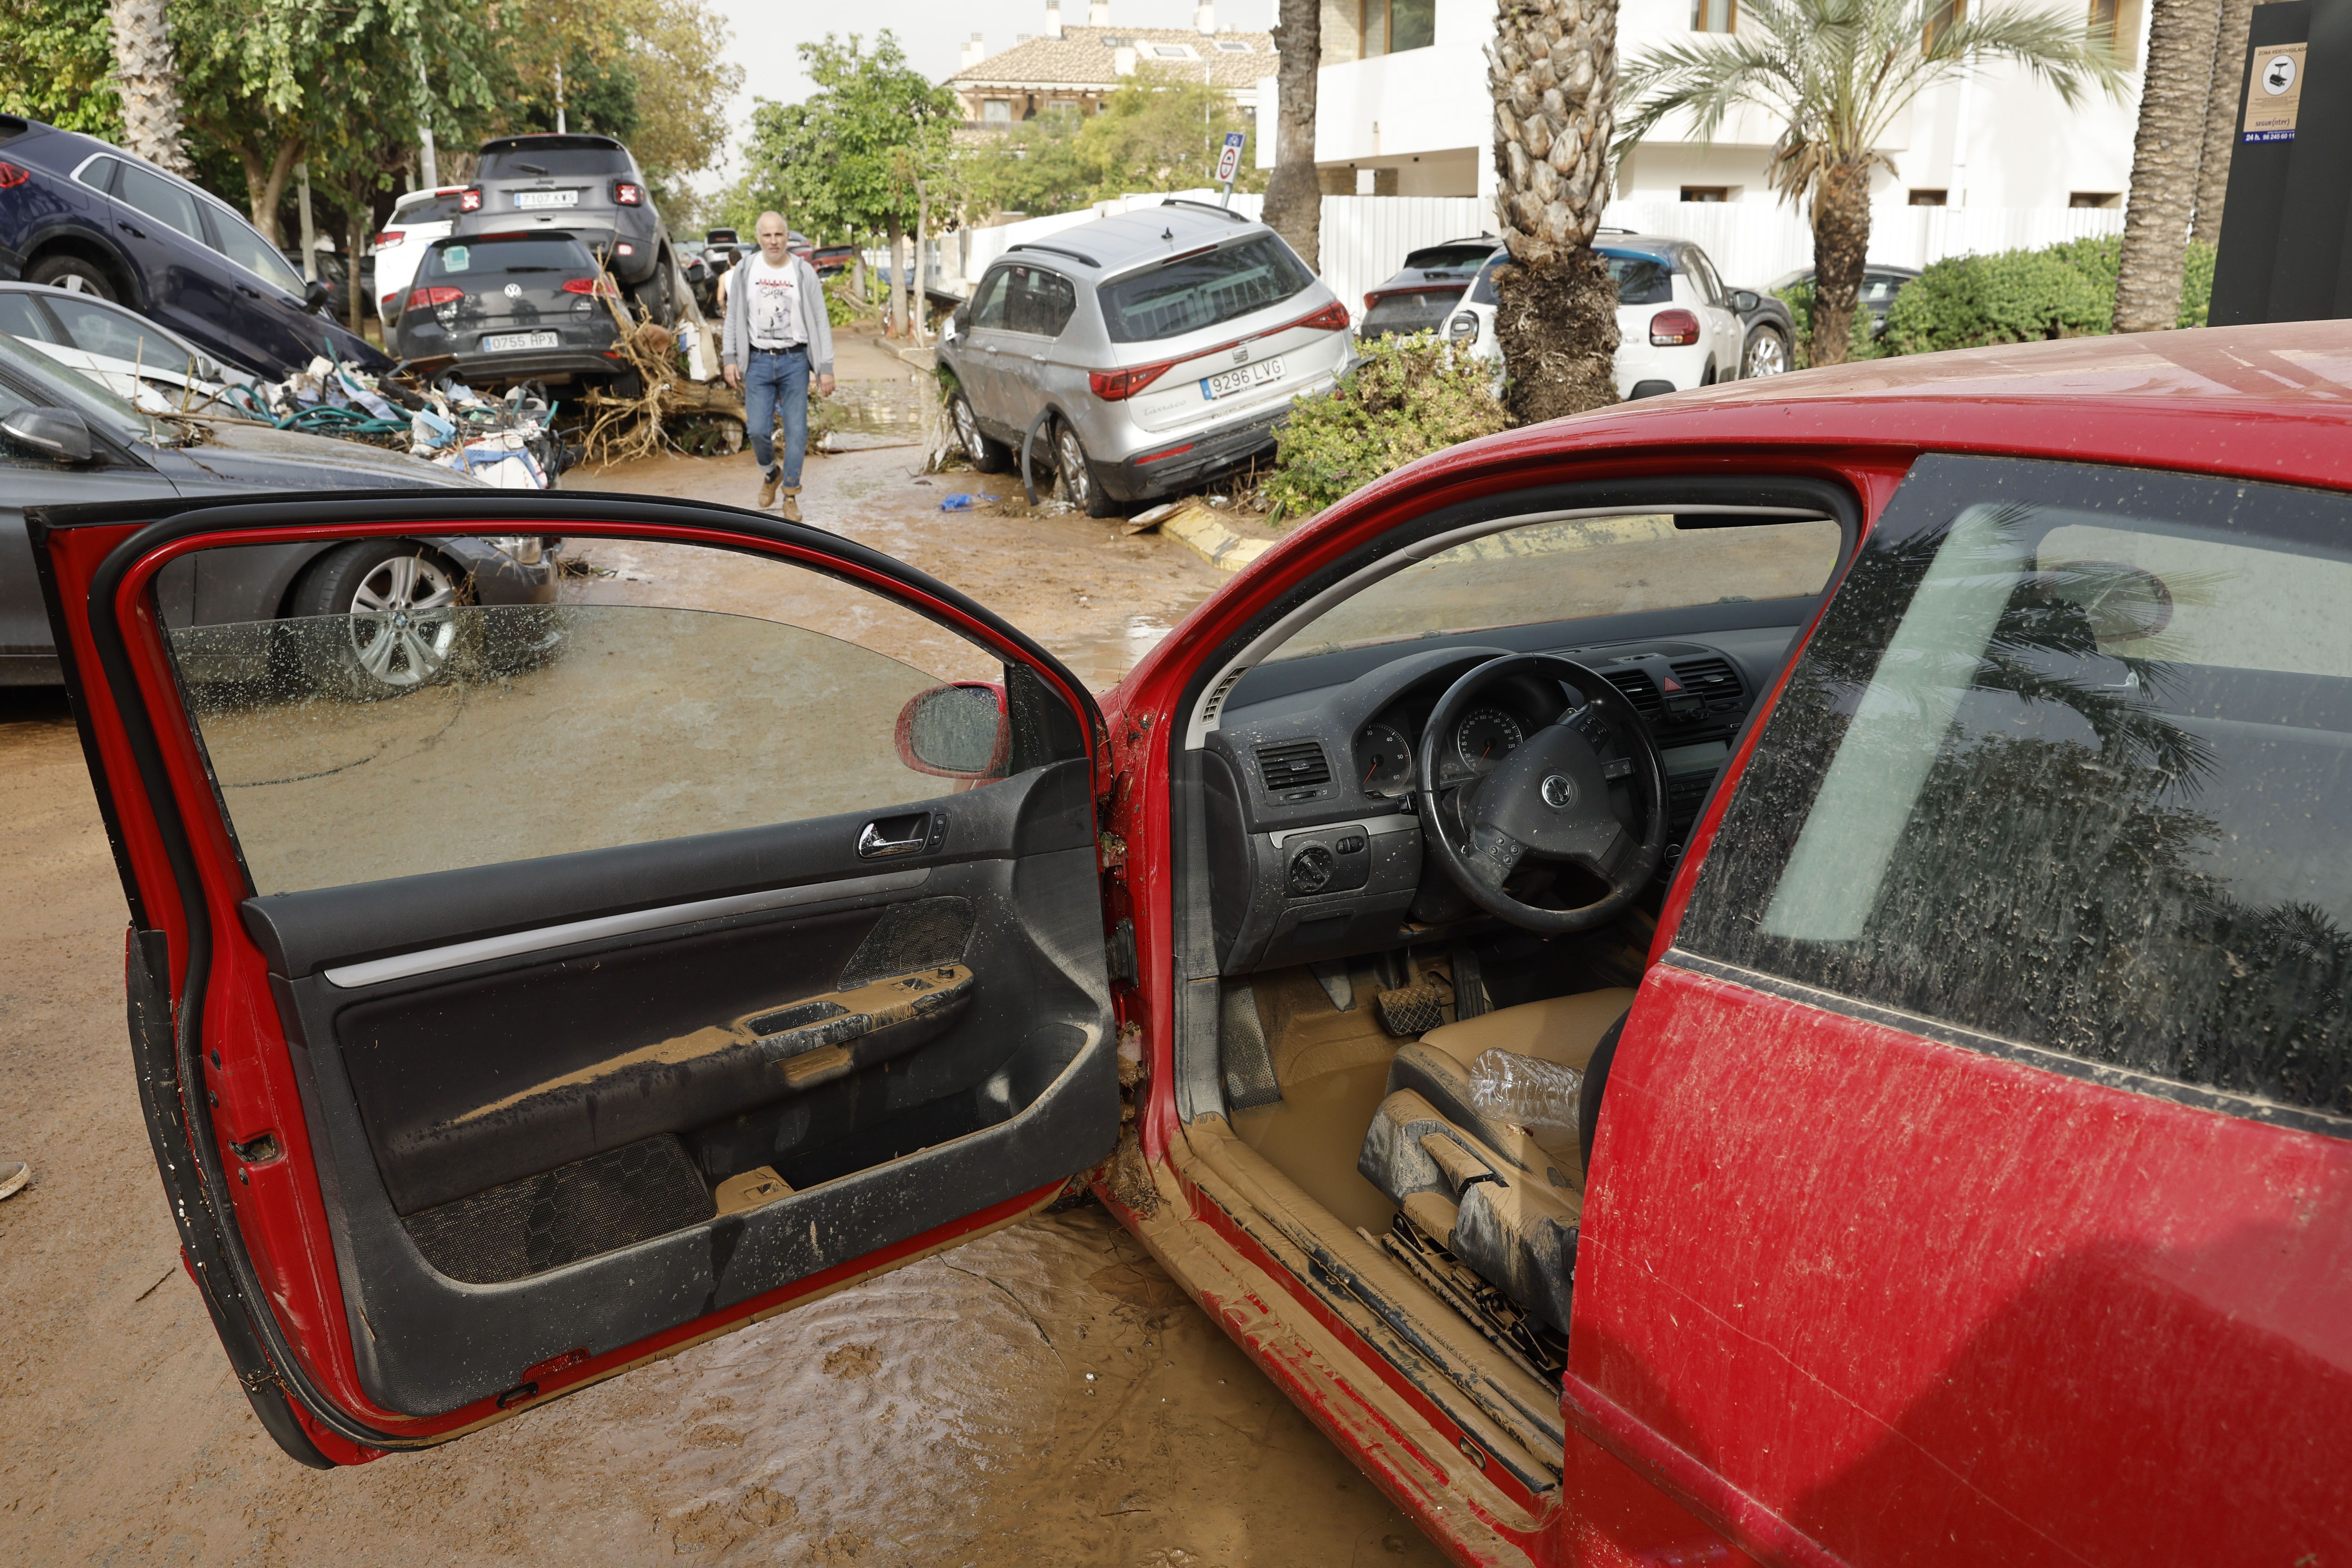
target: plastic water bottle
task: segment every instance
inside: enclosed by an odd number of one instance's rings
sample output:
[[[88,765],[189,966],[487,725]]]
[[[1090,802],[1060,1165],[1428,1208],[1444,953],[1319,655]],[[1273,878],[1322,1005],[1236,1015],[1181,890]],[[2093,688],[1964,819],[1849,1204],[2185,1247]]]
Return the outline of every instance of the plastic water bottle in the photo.
[[[1473,1104],[1486,1116],[1524,1128],[1537,1142],[1549,1148],[1563,1141],[1570,1149],[1578,1145],[1581,1073],[1576,1069],[1498,1049],[1488,1049],[1474,1060],[1469,1073]]]

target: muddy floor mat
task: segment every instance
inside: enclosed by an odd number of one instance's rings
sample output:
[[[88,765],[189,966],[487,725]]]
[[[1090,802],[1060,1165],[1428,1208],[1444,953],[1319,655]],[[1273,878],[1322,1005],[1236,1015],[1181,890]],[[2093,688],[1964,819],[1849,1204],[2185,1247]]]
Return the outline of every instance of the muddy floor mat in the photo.
[[[1236,1110],[1280,1102],[1283,1097],[1275,1074],[1261,1016],[1250,984],[1228,984],[1223,991],[1220,1043],[1227,1105]]]
[[[416,1246],[432,1266],[448,1277],[471,1285],[511,1281],[710,1219],[716,1211],[711,1193],[677,1138],[666,1134],[416,1213],[404,1221]]]

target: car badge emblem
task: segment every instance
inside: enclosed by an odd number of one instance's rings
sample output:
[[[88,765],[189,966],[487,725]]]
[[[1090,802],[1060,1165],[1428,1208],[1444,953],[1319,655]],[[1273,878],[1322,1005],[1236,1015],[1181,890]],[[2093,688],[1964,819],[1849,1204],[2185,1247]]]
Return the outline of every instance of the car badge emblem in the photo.
[[[509,282],[503,289],[505,296],[510,299],[520,298],[522,291],[521,286],[518,283]]]
[[[1574,803],[1578,794],[1572,782],[1565,775],[1555,773],[1545,776],[1539,787],[1541,797],[1546,805],[1557,810],[1566,808]]]
[[[1245,346],[1234,349],[1233,355],[1234,362],[1237,364],[1247,363],[1250,357],[1250,350]]]

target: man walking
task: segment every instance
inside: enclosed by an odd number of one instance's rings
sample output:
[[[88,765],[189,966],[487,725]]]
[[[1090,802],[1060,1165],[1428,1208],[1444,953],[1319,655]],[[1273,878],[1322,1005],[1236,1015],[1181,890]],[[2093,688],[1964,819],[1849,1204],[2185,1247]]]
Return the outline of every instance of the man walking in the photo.
[[[782,516],[795,522],[802,520],[797,503],[807,435],[809,387],[814,374],[818,395],[830,395],[834,389],[832,335],[821,284],[809,262],[789,252],[790,228],[781,213],[761,213],[756,227],[759,254],[738,262],[730,278],[722,335],[722,363],[727,383],[744,393],[748,435],[763,479],[757,503],[763,510],[782,494]],[[773,445],[773,425],[780,409],[784,422],[784,450],[780,463]]]

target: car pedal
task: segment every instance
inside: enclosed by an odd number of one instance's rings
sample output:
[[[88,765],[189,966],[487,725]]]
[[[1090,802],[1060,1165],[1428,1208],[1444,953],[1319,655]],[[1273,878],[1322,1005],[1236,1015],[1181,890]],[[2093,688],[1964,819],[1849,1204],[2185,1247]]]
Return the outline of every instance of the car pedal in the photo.
[[[1444,1024],[1444,994],[1434,985],[1426,983],[1381,991],[1376,998],[1376,1007],[1384,1030],[1398,1038],[1415,1038]]]

